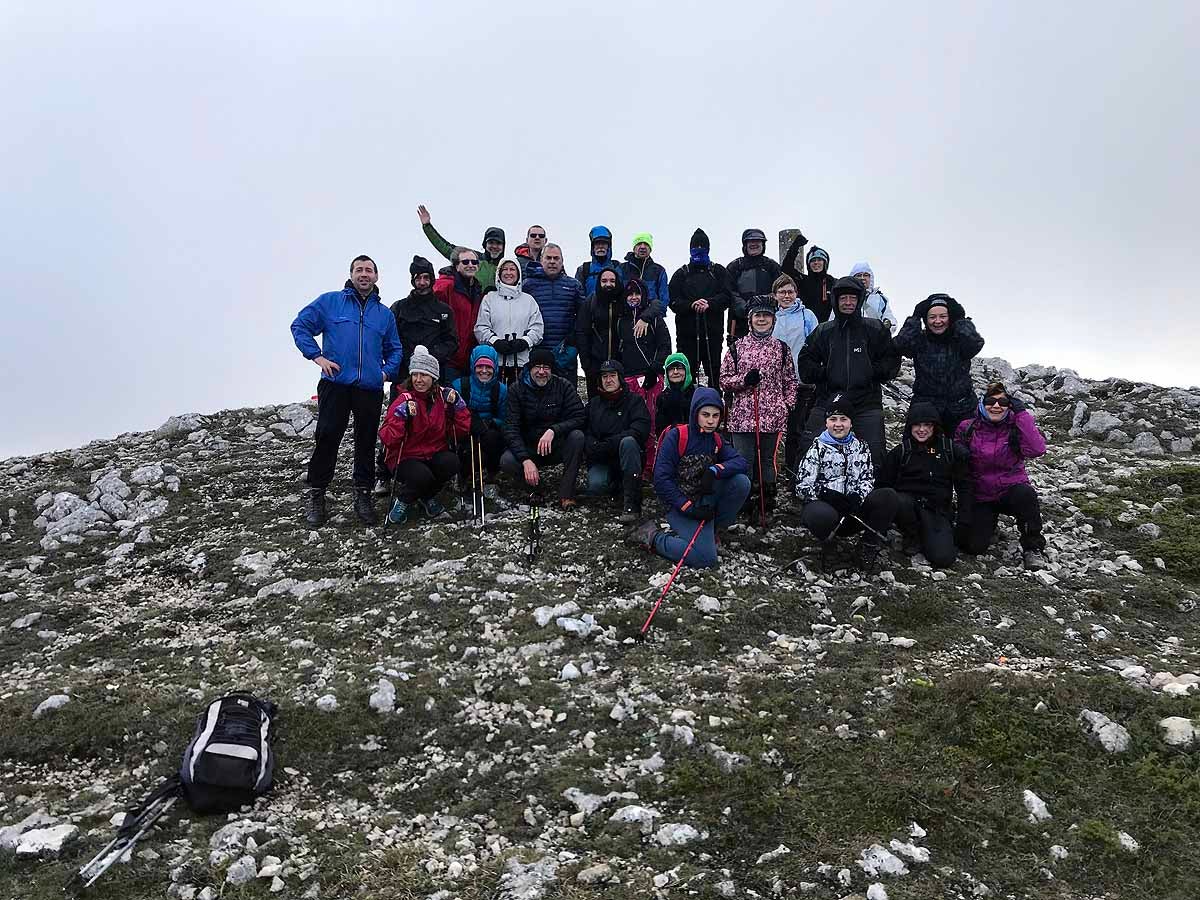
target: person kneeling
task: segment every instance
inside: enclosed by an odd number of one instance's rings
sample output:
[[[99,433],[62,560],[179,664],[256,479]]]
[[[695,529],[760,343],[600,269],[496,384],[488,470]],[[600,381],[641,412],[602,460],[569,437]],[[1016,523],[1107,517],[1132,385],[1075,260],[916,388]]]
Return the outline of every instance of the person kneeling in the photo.
[[[397,496],[388,515],[388,522],[401,525],[408,521],[417,503],[429,518],[437,518],[446,512],[435,496],[458,471],[458,456],[449,446],[449,440],[464,437],[469,433],[471,421],[469,409],[457,392],[438,383],[440,363],[422,346],[417,346],[409,363],[410,375],[387,412],[379,435],[385,449],[385,466],[396,485]]]
[[[646,521],[632,530],[626,539],[673,561],[684,560],[685,564],[698,568],[716,567],[718,560],[716,529],[728,527],[734,522],[750,491],[747,460],[717,434],[724,408],[720,395],[712,388],[698,387],[692,401],[689,424],[671,428],[664,433],[654,468],[654,487],[666,510],[671,532],[660,532],[656,521]]]
[[[892,448],[886,455],[879,482],[897,491],[896,524],[908,542],[917,544],[931,566],[941,568],[952,566],[957,557],[953,529],[953,497],[956,492],[959,510],[969,510],[973,503],[973,491],[969,476],[969,453],[962,445],[953,443],[941,430],[939,410],[928,401],[913,401],[906,417],[906,432],[900,444]]]
[[[598,367],[598,390],[586,405],[585,453],[588,461],[588,494],[597,495],[613,492],[620,485],[623,509],[618,521],[632,523],[641,516],[643,450],[650,433],[650,417],[644,400],[626,386],[621,363],[609,359]]]
[[[470,358],[471,374],[465,375],[454,382],[453,387],[461,395],[471,414],[470,440],[459,445],[461,485],[477,485],[482,471],[484,497],[494,499],[497,493],[495,481],[500,467],[500,460],[505,444],[502,426],[506,416],[508,388],[500,380],[498,368],[499,358],[497,351],[489,346],[481,344],[473,350]]]
[[[870,448],[853,435],[852,426],[853,407],[843,394],[831,398],[826,408],[826,429],[813,442],[801,463],[797,477],[796,494],[804,504],[800,522],[827,548],[835,537],[863,533],[856,552],[856,564],[865,571],[873,567],[896,513],[897,503],[896,492],[889,488],[874,488],[874,475]]]
[[[504,430],[507,447],[501,457],[501,468],[511,475],[521,477],[525,485],[534,491],[540,486],[542,475],[539,467],[563,463],[563,476],[559,490],[560,507],[566,511],[575,507],[576,481],[585,443],[583,431],[585,411],[574,383],[552,373],[555,363],[555,353],[544,346],[531,351],[528,365],[510,391]]]

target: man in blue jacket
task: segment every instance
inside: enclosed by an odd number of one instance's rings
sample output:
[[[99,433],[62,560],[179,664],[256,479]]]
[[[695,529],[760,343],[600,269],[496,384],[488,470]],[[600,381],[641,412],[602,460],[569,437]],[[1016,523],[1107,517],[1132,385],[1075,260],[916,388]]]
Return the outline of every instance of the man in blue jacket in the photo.
[[[373,453],[380,421],[384,382],[395,380],[404,355],[393,314],[381,303],[376,286],[379,271],[371,258],[362,254],[351,261],[350,276],[342,290],[322,294],[301,310],[290,327],[295,343],[303,355],[321,368],[318,390],[318,409],[314,450],[307,469],[309,491],[306,521],[314,527],[322,525],[326,517],[326,491],[333,475],[339,447],[353,413],[355,446],[353,475],[356,515],[367,526],[378,523],[371,496],[374,480]],[[314,339],[322,334],[321,345]]]
[[[565,273],[561,246],[549,242],[543,250],[540,261],[527,263],[522,289],[534,298],[542,314],[544,329],[542,340],[538,346],[548,348],[555,356],[555,373],[574,385],[577,378],[577,349],[575,345],[576,320],[581,306],[586,300],[582,287],[576,279]]]

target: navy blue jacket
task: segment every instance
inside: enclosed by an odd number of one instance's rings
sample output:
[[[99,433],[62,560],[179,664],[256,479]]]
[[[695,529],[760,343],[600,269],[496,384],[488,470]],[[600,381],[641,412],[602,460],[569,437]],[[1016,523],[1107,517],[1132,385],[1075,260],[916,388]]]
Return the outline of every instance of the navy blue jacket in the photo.
[[[698,411],[703,406],[714,406],[725,410],[719,392],[709,387],[696,387],[689,413],[688,434],[685,456],[701,455],[712,457],[712,467],[718,480],[749,473],[749,465],[728,440],[723,440],[718,451],[715,433],[702,433],[698,424]],[[693,501],[683,492],[678,480],[678,471],[681,459],[679,451],[679,428],[670,428],[664,434],[658,448],[653,477],[655,491],[667,509],[683,511],[691,507]]]
[[[521,288],[533,297],[537,303],[542,315],[544,326],[543,338],[539,345],[554,350],[561,342],[574,347],[576,321],[580,305],[587,300],[580,283],[576,279],[564,273],[553,279],[546,275],[540,263],[529,262]]]
[[[380,301],[378,291],[374,291],[363,301],[349,279],[342,290],[322,294],[302,309],[290,326],[294,342],[306,359],[312,360],[320,356],[338,364],[341,369],[331,378],[322,373],[321,378],[335,383],[381,392],[384,380],[395,381],[404,355],[394,316]],[[323,335],[319,346],[315,335]]]

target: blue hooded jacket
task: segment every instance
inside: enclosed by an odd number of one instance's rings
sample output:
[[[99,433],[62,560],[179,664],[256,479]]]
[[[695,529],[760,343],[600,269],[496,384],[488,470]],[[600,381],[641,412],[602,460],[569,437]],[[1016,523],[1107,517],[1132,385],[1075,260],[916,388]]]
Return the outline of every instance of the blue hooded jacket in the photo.
[[[331,378],[322,373],[322,379],[367,390],[381,391],[384,380],[394,380],[402,362],[403,352],[394,315],[380,300],[376,289],[363,301],[348,279],[343,290],[322,294],[302,309],[292,323],[291,330],[295,344],[306,359],[312,360],[320,356],[338,364],[341,369]],[[317,334],[323,335],[321,345],[314,339]]]
[[[772,336],[787,344],[795,364],[808,337],[817,327],[819,323],[815,314],[798,299],[788,309],[777,309],[776,320]]]
[[[688,438],[684,455],[710,455],[713,460],[713,469],[718,480],[749,473],[749,464],[733,447],[731,441],[722,440],[719,450],[715,433],[702,433],[698,424],[698,410],[704,406],[714,406],[724,411],[724,404],[719,393],[710,387],[696,387],[689,412]],[[655,462],[653,479],[656,493],[668,510],[687,510],[693,501],[685,495],[678,483],[678,469],[681,458],[679,451],[680,428],[671,428],[663,435]]]
[[[495,368],[494,380],[499,379],[499,359],[495,350],[489,345],[479,345],[471,352],[469,375],[465,375],[454,381],[452,386],[461,396],[467,396],[468,404],[472,417],[478,417],[487,422],[494,422],[497,427],[501,427],[506,417],[508,389],[506,385],[499,383],[497,410],[494,416],[492,409],[492,381],[486,384],[479,381],[474,373],[475,364],[482,356],[491,359]],[[469,391],[464,393],[463,386],[468,380],[470,384]]]

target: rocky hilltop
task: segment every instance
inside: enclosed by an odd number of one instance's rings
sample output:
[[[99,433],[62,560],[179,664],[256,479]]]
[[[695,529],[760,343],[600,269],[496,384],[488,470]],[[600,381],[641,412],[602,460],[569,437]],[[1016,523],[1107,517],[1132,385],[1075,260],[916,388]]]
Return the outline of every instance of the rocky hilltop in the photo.
[[[481,531],[464,520],[369,532],[349,522],[348,459],[338,468],[329,527],[310,532],[298,513],[314,409],[303,404],[174,417],[157,430],[0,464],[0,898],[48,898],[110,838],[122,812],[173,770],[203,702],[231,688],[249,688],[281,705],[277,789],[250,809],[214,819],[176,809],[92,890],[95,897],[515,898],[650,897],[976,898],[1200,897],[1200,629],[1196,610],[1200,565],[1200,393],[983,359],[974,367],[978,384],[999,376],[1031,404],[1051,446],[1030,468],[1047,516],[1048,569],[1024,572],[1014,531],[1004,525],[996,551],[940,573],[893,547],[878,577],[819,572],[815,549],[788,515],[767,533],[739,525],[723,549],[719,572],[684,572],[644,643],[632,639],[670,570],[662,561],[624,546],[610,509],[590,505],[569,516],[544,509],[541,556],[526,560],[527,507],[510,491]],[[911,369],[886,398],[893,415],[907,406]]]

